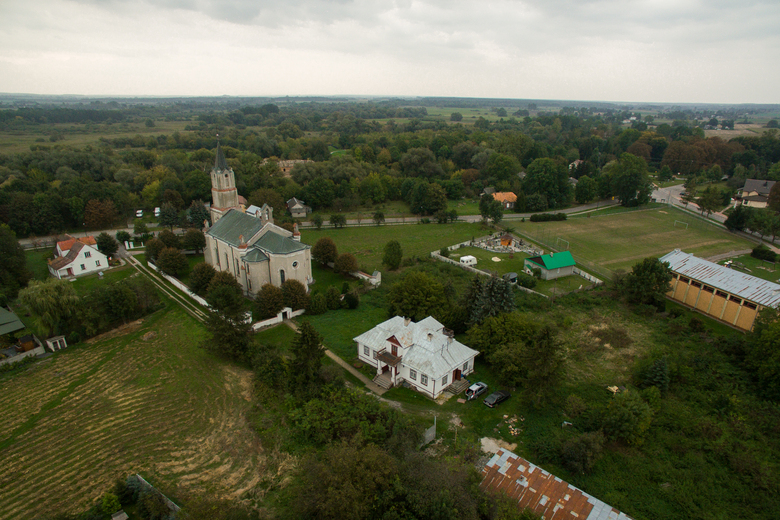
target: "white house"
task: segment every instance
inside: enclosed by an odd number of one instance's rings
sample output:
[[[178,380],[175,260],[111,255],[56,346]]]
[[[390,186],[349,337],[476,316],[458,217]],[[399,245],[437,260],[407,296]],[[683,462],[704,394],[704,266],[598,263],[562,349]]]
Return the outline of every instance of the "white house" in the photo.
[[[78,238],[68,236],[68,240],[58,242],[55,249],[55,258],[49,261],[48,267],[52,276],[60,279],[77,277],[109,269],[108,257],[97,249],[96,242],[93,236]]]
[[[358,358],[366,364],[376,367],[377,375],[374,381],[388,388],[405,382],[416,390],[435,399],[450,385],[473,371],[475,358],[479,353],[454,339],[451,331],[445,329],[442,324],[432,317],[428,317],[416,323],[407,318],[396,316],[380,324],[354,339],[358,352]]]

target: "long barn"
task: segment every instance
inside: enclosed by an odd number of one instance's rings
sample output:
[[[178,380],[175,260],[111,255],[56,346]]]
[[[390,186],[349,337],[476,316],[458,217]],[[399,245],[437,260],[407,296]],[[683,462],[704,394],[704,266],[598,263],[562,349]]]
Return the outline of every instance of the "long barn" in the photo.
[[[752,330],[755,319],[759,311],[766,307],[777,308],[780,303],[780,285],[701,259],[677,249],[660,258],[660,262],[668,262],[673,275],[671,290],[667,293],[668,297],[686,306],[744,331]]]

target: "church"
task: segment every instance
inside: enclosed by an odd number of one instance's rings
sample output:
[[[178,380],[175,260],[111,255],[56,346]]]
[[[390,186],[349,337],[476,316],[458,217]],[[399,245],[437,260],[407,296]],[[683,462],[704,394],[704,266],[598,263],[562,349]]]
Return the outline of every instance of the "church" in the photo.
[[[219,271],[227,271],[234,275],[246,294],[256,294],[267,282],[279,287],[285,280],[296,279],[307,288],[314,282],[311,267],[311,247],[301,243],[299,233],[292,233],[274,224],[273,209],[265,203],[261,208],[252,208],[252,212],[245,212],[240,205],[233,170],[228,166],[223,152],[218,143],[214,168],[211,172],[212,194],[211,216],[212,224],[204,229],[206,238],[205,261]]]

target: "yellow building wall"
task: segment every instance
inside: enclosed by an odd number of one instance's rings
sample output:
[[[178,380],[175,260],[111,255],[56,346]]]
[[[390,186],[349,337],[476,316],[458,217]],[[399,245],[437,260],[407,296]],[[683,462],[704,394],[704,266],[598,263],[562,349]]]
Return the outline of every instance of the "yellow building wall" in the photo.
[[[752,329],[753,323],[757,314],[758,309],[751,309],[743,305],[736,323],[734,325],[739,328],[748,331]]]
[[[684,301],[685,304],[691,307],[694,307],[696,303],[698,295],[701,289],[693,286],[690,286]]]
[[[720,296],[714,295],[712,299],[708,314],[716,318],[716,319],[720,319],[721,314],[727,301],[726,298]]]
[[[731,324],[733,324],[737,315],[740,306],[733,301],[727,301],[726,309],[721,319]]]
[[[707,314],[714,293],[702,290],[699,294],[695,309]]]

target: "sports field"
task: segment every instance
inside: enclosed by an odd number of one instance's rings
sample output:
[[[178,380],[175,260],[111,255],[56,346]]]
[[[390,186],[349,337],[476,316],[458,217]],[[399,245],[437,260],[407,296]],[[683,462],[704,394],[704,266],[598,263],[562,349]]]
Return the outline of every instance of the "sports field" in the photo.
[[[247,491],[255,488],[263,473],[265,457],[258,440],[243,418],[250,406],[252,386],[251,372],[220,362],[197,346],[203,335],[203,328],[179,308],[160,312],[92,344],[79,346],[36,363],[24,373],[0,378],[0,413],[3,419],[0,425],[0,517],[5,520],[37,517],[58,512],[84,510],[103,493],[110,490],[113,480],[136,472],[166,489],[176,488],[197,493],[205,491],[224,498],[251,499]],[[142,339],[152,330],[155,337]]]
[[[703,258],[736,250],[752,249],[755,244],[685,212],[669,207],[645,210],[591,218],[580,218],[559,222],[535,223],[527,222],[517,224],[513,222],[517,231],[533,239],[566,250],[566,244],[563,240],[568,241],[568,248],[576,258],[581,258],[612,271],[629,270],[638,261],[651,256],[660,257],[676,248]]]

